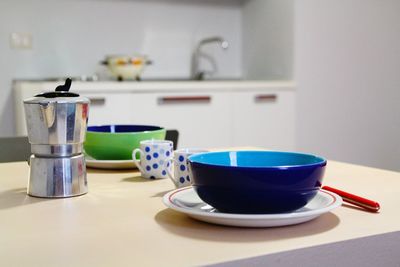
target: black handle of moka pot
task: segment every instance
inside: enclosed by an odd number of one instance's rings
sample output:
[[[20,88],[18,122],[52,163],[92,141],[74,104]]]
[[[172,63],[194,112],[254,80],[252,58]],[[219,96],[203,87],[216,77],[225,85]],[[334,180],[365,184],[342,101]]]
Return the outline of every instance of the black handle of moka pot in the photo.
[[[72,81],[70,78],[67,78],[64,85],[60,85],[56,87],[55,91],[62,91],[66,92],[70,90],[71,85]]]
[[[79,97],[79,94],[73,93],[74,92],[69,92],[71,86],[72,80],[69,78],[67,78],[64,85],[60,85],[55,88],[55,91],[47,92],[36,95],[34,96],[37,97],[53,98],[60,97]]]

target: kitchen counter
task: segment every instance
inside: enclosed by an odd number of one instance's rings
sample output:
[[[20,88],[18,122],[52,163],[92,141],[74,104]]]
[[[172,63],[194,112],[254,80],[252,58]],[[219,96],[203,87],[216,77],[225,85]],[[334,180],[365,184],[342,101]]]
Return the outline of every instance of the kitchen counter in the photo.
[[[155,92],[164,92],[195,91],[200,89],[204,90],[221,91],[233,91],[255,89],[265,90],[272,89],[293,90],[295,86],[294,81],[263,81],[241,80],[217,80],[211,81],[171,80],[161,80],[157,81],[125,81],[121,82],[115,81],[100,81],[90,82],[74,81],[72,82],[71,91],[90,93],[109,92],[112,88],[113,93],[134,92],[146,92],[150,91]],[[14,89],[16,93],[21,93],[20,90],[34,90],[39,92],[46,91],[53,91],[57,85],[63,84],[63,81],[53,82],[55,81],[42,81],[16,80],[14,83]]]
[[[246,146],[267,147],[271,149],[293,150],[295,143],[296,93],[294,81],[251,81],[237,80],[221,81],[160,81],[122,82],[112,81],[90,82],[72,82],[71,91],[76,92],[90,100],[89,117],[88,125],[128,124],[157,125],[170,129],[178,129],[180,134],[180,146],[187,147],[222,146],[226,147],[237,146]],[[63,82],[23,81],[15,81],[13,86],[15,134],[19,136],[27,136],[26,121],[23,106],[23,100],[45,91],[52,91]],[[209,131],[212,124],[213,130]]]
[[[399,247],[400,214],[398,210],[399,201],[400,173],[332,161],[328,161],[324,184],[363,196],[380,202],[382,210],[378,213],[370,213],[351,206],[345,205],[306,223],[286,227],[251,229],[220,226],[197,221],[165,207],[161,200],[163,195],[174,188],[170,179],[152,180],[144,180],[136,170],[117,171],[88,169],[89,194],[83,196],[63,199],[43,199],[26,196],[29,168],[26,162],[6,163],[0,164],[0,261],[2,266],[193,266],[214,264],[224,262],[228,265],[234,266],[260,264],[260,256],[265,265],[269,258],[279,252],[299,257],[294,262],[308,261],[297,254],[300,248],[321,247],[321,256],[324,247],[351,240],[355,242],[347,251],[361,248],[361,255],[364,260],[370,258],[380,263],[390,260],[396,264],[400,262],[398,255]],[[389,232],[389,237],[381,236],[388,242],[394,238],[397,245],[384,245],[371,241],[375,254],[362,254],[367,249],[365,240],[357,242],[358,238],[366,238]],[[332,252],[333,248],[328,247],[330,257],[344,259],[347,253]],[[313,263],[318,260],[318,252],[312,258]],[[278,263],[283,261],[278,256]]]

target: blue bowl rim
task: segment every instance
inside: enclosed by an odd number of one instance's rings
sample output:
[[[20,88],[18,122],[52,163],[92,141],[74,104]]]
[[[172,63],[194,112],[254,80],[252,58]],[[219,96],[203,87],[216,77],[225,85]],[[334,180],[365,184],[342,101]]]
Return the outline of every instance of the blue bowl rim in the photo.
[[[209,152],[197,153],[188,157],[189,162],[193,164],[200,164],[198,165],[217,167],[224,168],[241,169],[239,170],[252,169],[257,169],[274,170],[278,169],[282,170],[302,168],[312,168],[318,166],[324,166],[327,164],[327,160],[323,157],[314,154],[308,153],[297,152],[289,151],[285,151],[263,150],[228,150],[226,151],[217,151]],[[241,152],[262,153],[269,152],[273,153],[292,154],[315,157],[321,160],[315,163],[296,165],[292,165],[270,166],[235,166],[219,164],[204,163],[193,160],[193,158],[198,157],[204,154],[219,154],[228,153],[231,152]]]
[[[145,133],[163,130],[167,130],[165,128],[161,126],[151,125],[131,124],[105,124],[101,125],[93,125],[87,126],[87,132],[99,134],[111,134],[109,133],[116,134],[130,134]],[[150,130],[131,132],[110,132],[96,131],[91,129],[91,128],[110,127],[112,126],[125,126],[144,127],[148,127],[149,129]]]

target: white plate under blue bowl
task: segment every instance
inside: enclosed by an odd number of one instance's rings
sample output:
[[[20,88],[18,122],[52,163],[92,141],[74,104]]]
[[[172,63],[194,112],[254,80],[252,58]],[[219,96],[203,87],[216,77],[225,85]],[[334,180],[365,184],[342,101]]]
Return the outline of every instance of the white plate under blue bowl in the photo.
[[[135,169],[137,168],[133,161],[134,160],[100,160],[94,159],[87,155],[85,155],[86,166],[90,168],[105,169],[116,169],[114,170],[123,169]]]
[[[215,224],[242,227],[276,227],[297,224],[309,221],[338,207],[342,204],[342,198],[336,194],[328,191],[320,190],[314,198],[305,206],[299,209],[289,213],[269,214],[242,214],[222,213],[202,201],[198,196],[193,187],[186,187],[171,191],[163,196],[163,202],[167,207],[201,221]]]

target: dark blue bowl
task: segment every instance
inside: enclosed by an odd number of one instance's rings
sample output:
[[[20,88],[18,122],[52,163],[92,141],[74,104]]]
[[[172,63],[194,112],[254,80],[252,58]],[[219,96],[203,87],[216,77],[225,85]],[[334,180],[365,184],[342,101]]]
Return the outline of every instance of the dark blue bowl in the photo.
[[[225,151],[221,152],[210,152],[193,155],[189,157],[189,165],[194,188],[201,199],[221,212],[229,213],[252,214],[279,213],[288,212],[304,207],[317,193],[321,186],[326,163],[324,158],[309,154],[290,152],[266,151]]]
[[[163,128],[158,126],[144,125],[101,125],[99,126],[89,126],[87,127],[87,131],[92,132],[115,133],[135,133],[140,132],[153,131],[162,130]]]

